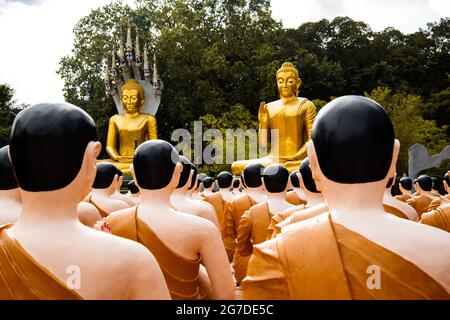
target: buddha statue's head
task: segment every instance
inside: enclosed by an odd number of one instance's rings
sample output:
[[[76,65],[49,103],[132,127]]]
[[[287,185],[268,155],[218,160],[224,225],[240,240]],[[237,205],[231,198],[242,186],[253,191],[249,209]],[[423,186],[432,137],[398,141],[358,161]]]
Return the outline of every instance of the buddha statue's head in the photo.
[[[276,78],[278,90],[281,98],[289,98],[293,97],[298,96],[298,92],[302,82],[299,76],[299,73],[292,63],[288,62],[284,62],[276,74]]]
[[[126,113],[135,113],[141,111],[144,104],[145,98],[144,90],[140,84],[134,79],[128,79],[122,87],[121,97],[121,101],[124,109]]]

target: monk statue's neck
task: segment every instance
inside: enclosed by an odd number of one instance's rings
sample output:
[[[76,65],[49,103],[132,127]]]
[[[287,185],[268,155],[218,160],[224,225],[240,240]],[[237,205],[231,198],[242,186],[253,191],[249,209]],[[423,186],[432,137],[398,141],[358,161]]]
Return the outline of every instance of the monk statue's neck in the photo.
[[[308,207],[312,207],[317,205],[323,203],[324,201],[322,193],[314,193],[307,191],[305,191],[305,193],[307,204]]]
[[[81,200],[76,192],[69,192],[63,189],[63,190],[50,191],[46,192],[22,192],[22,214],[19,222],[21,226],[26,225],[46,225],[50,227],[62,222],[72,222],[79,223],[77,208],[78,204]]]
[[[105,197],[109,197],[113,195],[117,192],[117,188],[116,190],[115,186],[111,185],[110,187],[103,189],[92,189],[92,195]]]
[[[279,213],[293,206],[286,201],[286,191],[278,193],[272,193],[268,192],[267,195],[267,204],[268,202],[269,211],[273,214]]]
[[[300,188],[294,187],[293,190],[293,192],[295,192],[299,198],[305,201],[306,201],[306,196],[304,191]]]
[[[0,201],[5,201],[21,203],[21,196],[19,188],[15,188],[17,189],[5,190],[0,190]]]
[[[177,199],[184,200],[189,198],[186,195],[187,190],[187,186],[184,187],[175,189],[172,194],[172,197],[175,199]]]
[[[250,198],[259,203],[267,200],[267,198],[264,191],[263,192],[262,188],[247,188],[246,191],[247,194]]]
[[[220,187],[219,192],[224,199],[225,200],[230,200],[233,196],[232,192],[228,189],[230,188],[221,188]]]
[[[141,189],[140,196],[141,205],[154,207],[165,208],[172,208],[170,199],[172,194],[173,194],[172,190],[170,190],[166,188],[163,189],[153,190],[151,190]]]
[[[383,199],[385,188],[387,181],[381,181],[368,183],[354,184],[342,184],[327,180],[327,181],[322,182],[323,190],[323,197],[331,212],[344,216],[354,216],[361,217],[367,215],[371,215],[375,213],[383,213]]]

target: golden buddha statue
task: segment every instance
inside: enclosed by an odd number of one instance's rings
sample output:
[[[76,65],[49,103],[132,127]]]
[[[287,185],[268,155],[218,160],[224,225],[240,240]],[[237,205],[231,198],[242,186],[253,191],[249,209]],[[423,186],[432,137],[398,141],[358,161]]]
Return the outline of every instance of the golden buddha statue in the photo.
[[[279,100],[266,104],[262,102],[259,109],[259,142],[261,146],[268,146],[268,134],[271,134],[271,149],[268,156],[258,159],[236,161],[232,165],[232,170],[235,175],[240,175],[248,163],[258,162],[262,163],[265,167],[274,163],[281,163],[291,172],[297,170],[301,162],[307,156],[306,143],[311,137],[312,126],[317,113],[315,105],[307,99],[298,97],[299,89],[302,83],[298,71],[291,62],[285,62],[277,72],[276,77],[277,85],[280,96]],[[274,133],[278,132],[278,137],[274,139]]]
[[[121,100],[124,110],[124,114],[119,114],[115,115],[110,119],[109,124],[106,146],[106,151],[112,160],[108,161],[113,163],[126,174],[129,172],[129,166],[132,162],[135,148],[147,140],[153,139],[157,139],[157,125],[156,118],[152,115],[141,112],[145,99],[144,94],[144,90],[140,84],[134,79],[128,79],[122,87]]]
[[[117,108],[118,114],[110,118],[106,144],[106,151],[110,159],[101,161],[113,163],[126,175],[131,175],[129,167],[132,162],[135,149],[144,142],[151,139],[157,139],[157,124],[155,116],[161,100],[162,83],[159,78],[156,66],[156,57],[153,58],[153,68],[151,68],[148,57],[147,49],[144,45],[143,55],[141,52],[138,31],[136,37],[135,47],[131,38],[131,29],[129,25],[127,34],[126,51],[122,44],[119,52],[119,64],[116,63],[116,52],[113,51],[112,58],[111,73],[107,63],[105,74],[105,85],[107,93],[111,95]]]

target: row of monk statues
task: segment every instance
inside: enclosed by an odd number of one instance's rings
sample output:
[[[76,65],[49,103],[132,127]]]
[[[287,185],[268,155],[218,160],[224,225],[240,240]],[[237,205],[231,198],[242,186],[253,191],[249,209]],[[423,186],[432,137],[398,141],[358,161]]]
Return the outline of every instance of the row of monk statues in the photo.
[[[437,182],[425,174],[414,180],[404,177],[398,182],[402,195],[392,197],[400,144],[396,139],[392,123],[385,109],[375,101],[361,96],[345,96],[334,99],[316,114],[312,103],[297,97],[298,76],[290,65],[283,65],[278,84],[282,93],[281,101],[261,107],[261,127],[281,129],[280,156],[235,163],[232,172],[223,171],[214,178],[199,172],[196,166],[166,141],[155,139],[140,141],[134,152],[127,151],[128,170],[133,180],[127,184],[128,194],[119,192],[125,175],[115,161],[97,161],[101,149],[94,121],[85,111],[71,104],[39,104],[26,108],[17,115],[12,128],[10,145],[0,149],[0,299],[263,299],[450,299],[450,171],[443,178],[445,197],[436,192]]]

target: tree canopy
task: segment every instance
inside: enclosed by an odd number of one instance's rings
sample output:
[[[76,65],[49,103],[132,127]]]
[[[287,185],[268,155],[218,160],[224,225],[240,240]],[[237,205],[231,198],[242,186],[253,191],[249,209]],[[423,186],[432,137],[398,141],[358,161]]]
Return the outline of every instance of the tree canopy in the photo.
[[[85,109],[96,121],[102,142],[105,142],[108,119],[116,112],[112,99],[106,95],[102,75],[106,63],[110,63],[111,52],[117,49],[125,36],[128,18],[133,26],[133,39],[138,28],[141,42],[151,53],[155,52],[164,87],[161,104],[157,116],[160,137],[169,141],[172,130],[179,128],[190,128],[192,121],[206,119],[238,128],[240,121],[231,121],[229,116],[244,108],[250,118],[248,123],[255,123],[259,102],[277,100],[275,73],[283,61],[291,61],[298,67],[303,83],[299,94],[322,105],[334,97],[348,94],[369,95],[389,108],[394,121],[400,121],[396,126],[404,150],[413,142],[422,142],[434,152],[448,142],[450,114],[450,43],[450,17],[428,24],[427,28],[407,35],[391,27],[375,33],[366,23],[345,17],[306,23],[295,29],[286,29],[271,17],[270,0],[139,0],[134,9],[117,1],[95,10],[78,22],[74,29],[75,39],[72,53],[61,59],[59,73],[65,82],[65,96],[68,101]],[[406,133],[409,125],[418,129],[409,137]]]

